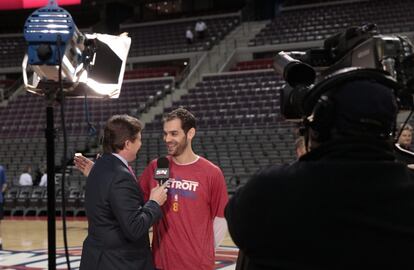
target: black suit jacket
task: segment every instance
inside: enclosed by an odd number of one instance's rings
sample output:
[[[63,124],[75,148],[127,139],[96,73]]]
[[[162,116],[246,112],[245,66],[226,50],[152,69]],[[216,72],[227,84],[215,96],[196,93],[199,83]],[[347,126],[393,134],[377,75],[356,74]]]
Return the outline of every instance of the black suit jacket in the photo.
[[[116,269],[154,270],[150,248],[148,232],[151,226],[161,218],[162,213],[159,205],[153,201],[144,202],[142,191],[138,186],[134,177],[122,161],[112,154],[104,154],[94,165],[87,179],[85,199],[85,207],[88,220],[88,235],[84,242],[83,247],[80,269],[85,270],[97,269],[102,270]]]

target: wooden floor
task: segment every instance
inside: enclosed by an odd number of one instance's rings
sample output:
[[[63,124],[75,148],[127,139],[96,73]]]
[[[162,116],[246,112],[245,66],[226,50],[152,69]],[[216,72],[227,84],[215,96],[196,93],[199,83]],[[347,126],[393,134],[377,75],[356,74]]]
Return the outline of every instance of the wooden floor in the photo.
[[[3,249],[19,251],[24,251],[42,249],[46,249],[48,245],[47,238],[47,220],[34,218],[32,219],[26,218],[10,219],[6,219],[2,221],[2,233]],[[74,220],[72,219],[67,221],[67,231],[68,247],[81,247],[84,240],[87,234],[87,220]],[[56,224],[56,245],[59,249],[63,247],[63,240],[62,221],[57,219]],[[233,246],[235,245],[228,234],[221,245],[227,246]]]
[[[2,235],[3,249],[9,250],[22,251],[45,249],[48,247],[47,232],[47,219],[31,219],[27,218],[15,219],[7,219],[7,218],[2,221]],[[68,246],[72,247],[75,246],[81,246],[84,239],[85,239],[87,232],[87,220],[79,221],[67,220],[67,226]],[[62,222],[59,220],[56,221],[56,247],[63,247],[63,241]]]
[[[6,218],[2,223],[2,233],[3,251],[0,251],[0,269],[30,270],[47,269],[48,262],[47,255],[48,242],[47,237],[47,220],[36,218]],[[87,234],[87,221],[84,219],[68,219],[67,224],[68,245],[70,250],[71,269],[78,269],[80,263],[82,243]],[[216,269],[225,270],[234,270],[238,251],[228,234],[222,244],[216,251]],[[57,239],[56,243],[57,249],[57,269],[67,269],[65,257],[63,251],[63,241],[62,220],[56,220],[56,235]]]

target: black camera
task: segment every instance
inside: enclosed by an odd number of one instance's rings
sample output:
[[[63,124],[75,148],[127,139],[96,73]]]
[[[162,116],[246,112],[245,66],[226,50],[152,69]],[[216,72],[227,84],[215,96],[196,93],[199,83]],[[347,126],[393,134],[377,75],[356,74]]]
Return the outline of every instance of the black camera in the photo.
[[[396,94],[400,109],[413,109],[414,79],[414,48],[407,37],[396,35],[381,35],[373,23],[359,27],[353,27],[332,36],[325,40],[323,48],[312,49],[302,52],[279,52],[275,58],[274,67],[283,77],[286,83],[281,90],[281,113],[288,120],[298,120],[310,114],[313,104],[309,105],[308,99],[312,94],[314,88],[332,74],[344,68],[356,67],[380,70],[394,79],[397,85]]]

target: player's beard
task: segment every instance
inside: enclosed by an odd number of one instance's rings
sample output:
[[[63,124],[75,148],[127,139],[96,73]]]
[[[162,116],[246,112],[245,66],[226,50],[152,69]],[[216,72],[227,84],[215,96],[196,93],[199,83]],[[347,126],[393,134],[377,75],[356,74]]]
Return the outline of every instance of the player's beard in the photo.
[[[174,156],[179,156],[184,152],[188,145],[187,139],[186,135],[180,142],[175,141],[175,142],[169,144],[169,146],[167,143],[167,150],[169,155]]]

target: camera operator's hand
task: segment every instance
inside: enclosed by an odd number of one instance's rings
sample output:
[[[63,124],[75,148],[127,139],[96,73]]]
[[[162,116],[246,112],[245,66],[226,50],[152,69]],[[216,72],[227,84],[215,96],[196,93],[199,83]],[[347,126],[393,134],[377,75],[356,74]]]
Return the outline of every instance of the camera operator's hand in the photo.
[[[167,191],[168,193],[167,185],[168,181],[165,182],[165,183],[160,186],[158,183],[157,186],[151,190],[150,197],[149,199],[154,201],[158,203],[161,207],[164,204],[167,199]]]
[[[407,164],[407,167],[412,170],[414,170],[414,164]]]
[[[88,176],[90,172],[92,167],[93,167],[94,163],[92,160],[90,160],[81,154],[80,153],[76,153],[74,159],[74,163],[76,168],[80,170],[83,174],[83,175],[87,177]]]

